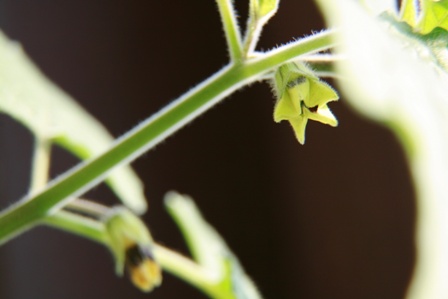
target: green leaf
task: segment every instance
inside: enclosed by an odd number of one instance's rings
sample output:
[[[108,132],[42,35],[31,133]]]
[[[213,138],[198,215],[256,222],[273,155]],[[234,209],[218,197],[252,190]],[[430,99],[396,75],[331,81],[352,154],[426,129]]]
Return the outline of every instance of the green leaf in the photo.
[[[430,32],[437,27],[439,27],[448,30],[448,0],[442,0],[438,1],[432,0],[423,0],[422,5],[421,18],[417,26],[419,33],[425,34]]]
[[[59,145],[83,159],[87,159],[103,152],[112,144],[113,138],[102,125],[89,114],[68,95],[48,80],[26,56],[21,47],[16,43],[9,41],[5,35],[0,32],[0,111],[9,115],[27,127],[33,134],[53,141]],[[114,191],[125,204],[137,213],[143,213],[146,209],[146,203],[141,182],[129,166],[121,166],[112,172],[107,181]]]
[[[410,163],[410,171],[414,178],[417,200],[416,250],[417,254],[414,273],[408,293],[407,299],[429,299],[448,298],[448,285],[446,279],[448,272],[448,235],[446,229],[448,225],[447,183],[448,177],[448,74],[440,70],[427,55],[427,51],[420,51],[414,39],[365,11],[353,0],[318,0],[328,25],[338,29],[336,54],[343,55],[346,59],[337,63],[336,68],[344,79],[339,82],[346,99],[355,109],[366,116],[387,126],[394,132],[404,148]]]
[[[435,28],[430,32],[426,34],[417,33],[407,22],[397,20],[395,16],[386,13],[381,15],[381,19],[388,22],[398,31],[402,34],[407,37],[407,43],[417,52],[421,53],[423,58],[429,62],[433,63],[437,68],[448,73],[448,31],[439,27]]]
[[[180,228],[194,258],[209,274],[216,282],[216,288],[213,292],[216,294],[216,298],[240,299],[261,299],[253,283],[244,272],[238,260],[230,250],[225,242],[212,226],[207,223],[191,198],[174,192],[169,192],[165,198],[165,203],[169,212],[177,224]]]

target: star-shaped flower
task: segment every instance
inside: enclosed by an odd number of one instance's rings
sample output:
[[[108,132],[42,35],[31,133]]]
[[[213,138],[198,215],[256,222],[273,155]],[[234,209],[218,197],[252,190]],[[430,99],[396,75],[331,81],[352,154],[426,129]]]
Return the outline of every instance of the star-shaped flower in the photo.
[[[317,121],[334,127],[338,124],[337,120],[330,110],[327,105],[329,102],[338,100],[338,96],[334,89],[314,75],[306,66],[295,63],[290,63],[281,66],[275,74],[274,85],[278,100],[274,109],[274,120],[278,122],[285,120],[289,121],[300,144],[304,144],[305,140],[305,131],[306,125],[309,119]]]

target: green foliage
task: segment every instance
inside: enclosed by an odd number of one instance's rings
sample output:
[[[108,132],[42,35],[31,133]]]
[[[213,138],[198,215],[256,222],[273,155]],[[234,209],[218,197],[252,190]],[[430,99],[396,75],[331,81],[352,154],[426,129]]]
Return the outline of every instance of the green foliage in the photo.
[[[420,11],[414,1],[403,1],[400,17],[392,9],[378,17],[379,7],[391,7],[392,1],[365,0],[357,2],[350,0],[318,0],[329,26],[338,28],[338,32],[323,32],[264,53],[255,53],[255,48],[263,27],[278,9],[279,0],[250,0],[248,28],[243,42],[237,25],[232,0],[217,0],[230,55],[230,64],[114,143],[106,130],[67,95],[46,80],[25,56],[19,47],[0,35],[0,110],[10,115],[29,128],[37,139],[55,143],[88,161],[58,179],[37,195],[32,194],[0,214],[0,240],[4,242],[24,230],[42,222],[82,235],[108,246],[114,254],[118,275],[127,266],[137,287],[148,291],[162,282],[157,263],[217,299],[259,299],[260,295],[234,255],[219,235],[204,219],[191,199],[176,193],[167,194],[166,205],[185,237],[192,254],[193,261],[174,254],[155,243],[143,222],[127,209],[114,207],[87,220],[68,209],[58,211],[68,198],[91,186],[114,167],[128,162],[150,148],[240,87],[267,78],[272,81],[277,100],[274,110],[274,121],[286,120],[290,122],[300,143],[304,143],[306,125],[309,119],[336,126],[337,121],[327,104],[340,98],[335,90],[322,80],[302,61],[302,57],[335,47],[334,53],[344,58],[336,62],[336,71],[343,79],[339,83],[349,103],[365,115],[389,127],[405,147],[417,188],[418,200],[418,257],[414,279],[408,299],[448,298],[448,289],[445,280],[448,275],[448,247],[446,195],[448,191],[448,161],[445,156],[448,151],[448,73],[448,0],[436,1],[424,0]],[[143,212],[146,206],[140,182],[130,168],[119,168],[108,181],[125,204],[138,213]],[[367,5],[370,10],[365,10],[360,3]]]
[[[44,77],[37,67],[28,59],[20,46],[8,40],[4,34],[0,32],[0,76],[0,111],[9,115],[24,125],[38,138],[53,142],[81,158],[86,159],[96,156],[106,150],[113,143],[113,138],[97,120],[89,114],[68,95]],[[146,209],[147,204],[143,192],[143,187],[139,179],[129,166],[123,166],[116,169],[110,176],[108,180],[109,184],[125,205],[139,213],[143,213]]]
[[[206,223],[192,202],[179,195],[171,196],[168,205],[178,221],[192,250],[196,263],[153,243],[150,233],[141,220],[128,210],[122,207],[112,209],[75,198],[94,185],[114,168],[128,162],[154,146],[232,92],[243,86],[272,75],[276,68],[300,55],[313,53],[329,49],[332,45],[329,32],[322,32],[260,55],[253,55],[263,25],[277,11],[278,1],[251,2],[250,23],[243,46],[235,19],[235,12],[231,0],[217,0],[230,55],[229,65],[132,130],[115,142],[103,127],[66,94],[45,78],[19,48],[4,37],[0,37],[0,61],[3,67],[0,73],[0,109],[28,127],[36,137],[36,142],[32,180],[41,177],[32,189],[29,195],[0,213],[0,243],[4,243],[22,232],[39,224],[50,225],[83,236],[107,246],[112,252],[116,261],[117,274],[121,275],[126,267],[134,284],[143,291],[149,291],[161,283],[159,264],[165,269],[196,286],[215,299],[259,299],[260,295],[220,236]],[[116,169],[109,182],[117,193],[123,197],[123,202],[137,214],[146,210],[141,184],[128,167]],[[49,147],[51,143],[59,145],[87,161],[76,167],[47,184],[47,176],[50,154]],[[38,163],[42,157],[46,163]]]
[[[329,26],[333,26],[339,29],[337,38],[340,43],[335,52],[344,55],[346,59],[337,63],[336,68],[344,79],[339,82],[348,102],[365,115],[386,125],[393,131],[401,142],[407,154],[416,187],[418,212],[416,241],[418,255],[413,278],[407,299],[432,299],[448,297],[448,286],[445,282],[448,272],[448,247],[446,195],[448,191],[446,180],[448,176],[448,161],[445,156],[448,151],[448,100],[448,74],[441,65],[446,65],[446,55],[443,63],[435,63],[433,53],[438,49],[446,53],[446,29],[431,27],[443,25],[442,11],[445,3],[423,6],[423,10],[437,8],[437,13],[425,11],[423,21],[425,32],[431,29],[432,35],[422,36],[420,32],[415,33],[401,23],[382,19],[369,14],[357,2],[346,0],[335,1],[327,0],[318,0]],[[401,13],[412,24],[411,13],[417,9],[411,7],[409,2],[405,2]],[[438,55],[436,59],[443,59],[443,55]]]

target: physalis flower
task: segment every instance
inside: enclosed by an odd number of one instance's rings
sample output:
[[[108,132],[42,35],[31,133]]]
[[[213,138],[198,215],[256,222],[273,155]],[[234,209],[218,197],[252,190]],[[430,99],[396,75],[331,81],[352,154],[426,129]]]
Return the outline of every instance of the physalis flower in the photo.
[[[283,120],[289,121],[300,144],[304,144],[305,140],[305,130],[308,120],[314,120],[334,127],[338,124],[337,120],[330,110],[327,105],[329,102],[338,100],[338,95],[334,89],[314,75],[312,71],[303,64],[293,62],[280,66],[275,75],[273,85],[277,98],[277,102],[274,109],[274,118],[275,122],[279,122]]]

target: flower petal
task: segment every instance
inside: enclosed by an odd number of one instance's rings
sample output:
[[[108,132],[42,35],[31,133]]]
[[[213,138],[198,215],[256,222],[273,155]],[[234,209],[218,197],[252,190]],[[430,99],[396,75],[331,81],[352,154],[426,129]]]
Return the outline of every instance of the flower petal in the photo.
[[[288,92],[286,92],[283,96],[276,104],[274,110],[274,120],[275,122],[279,122],[283,120],[288,120],[292,118],[296,117],[302,113],[302,111],[298,112],[297,109],[293,103]]]
[[[327,104],[328,102],[335,101],[339,99],[339,97],[335,90],[331,86],[325,82],[320,80],[310,80],[309,97],[305,98],[304,100],[307,107],[311,107],[320,106]]]
[[[294,80],[288,83],[287,92],[289,95],[292,102],[292,103],[296,109],[297,113],[296,113],[295,117],[302,114],[303,113],[302,108],[302,102],[309,97],[310,91],[310,82],[311,80],[306,77],[302,76],[300,76]]]
[[[320,122],[324,124],[327,124],[334,127],[338,125],[338,122],[336,118],[326,104],[322,106],[318,107],[317,111],[316,112],[312,112],[309,110],[305,108],[304,111],[304,116],[312,120],[314,120]]]
[[[300,116],[300,117],[292,119],[289,119],[289,121],[294,131],[295,135],[299,142],[299,143],[303,145],[305,142],[305,130],[308,119],[305,117]]]

